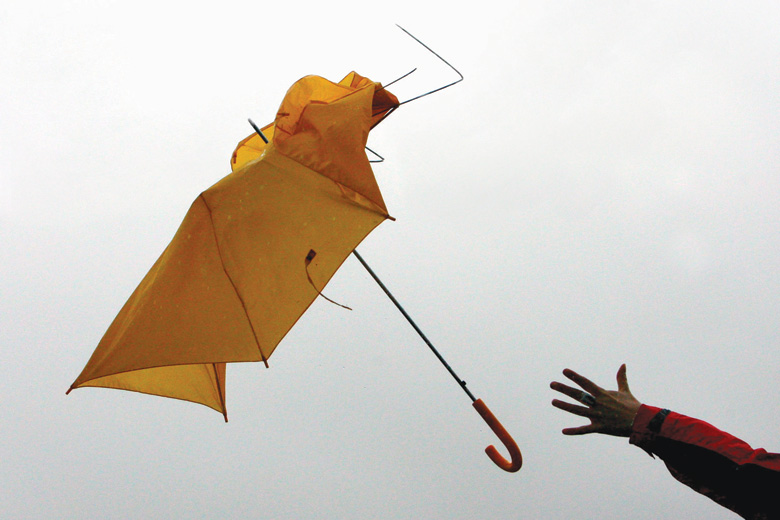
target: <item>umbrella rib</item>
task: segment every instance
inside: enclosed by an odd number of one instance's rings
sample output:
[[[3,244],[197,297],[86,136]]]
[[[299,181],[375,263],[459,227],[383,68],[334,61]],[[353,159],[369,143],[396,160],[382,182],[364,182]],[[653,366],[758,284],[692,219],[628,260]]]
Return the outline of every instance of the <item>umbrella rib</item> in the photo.
[[[463,75],[451,64],[436,52],[431,49],[431,48],[398,24],[395,25],[413,39],[454,71],[460,77],[457,80],[420,95],[416,96],[399,103],[399,106],[421,98],[440,91],[458,83],[464,79]]]
[[[211,209],[202,193],[201,193],[199,197],[203,202],[209,214],[212,232],[214,233],[215,242],[222,267],[225,274],[231,284],[244,312],[252,332],[262,360],[266,368],[270,368],[266,357],[263,352],[259,342],[255,328],[249,315],[244,301],[237,287],[225,266],[223,257],[214,225],[213,216]]]

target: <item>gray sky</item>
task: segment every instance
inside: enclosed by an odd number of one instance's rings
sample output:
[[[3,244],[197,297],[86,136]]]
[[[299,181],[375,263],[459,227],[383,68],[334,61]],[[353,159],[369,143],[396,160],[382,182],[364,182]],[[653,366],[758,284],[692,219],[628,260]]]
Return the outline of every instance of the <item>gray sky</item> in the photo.
[[[775,2],[652,2],[488,2],[466,8],[426,9],[420,4],[221,2],[206,10],[184,2],[13,2],[0,8],[0,377],[3,400],[0,486],[7,518],[473,519],[478,518],[733,518],[731,514],[674,481],[662,465],[622,439],[597,436],[567,438],[559,430],[582,422],[550,406],[549,382],[568,366],[611,388],[620,362],[628,363],[631,386],[638,399],[710,421],[756,446],[779,452],[780,262],[780,67],[780,6]],[[482,397],[517,440],[526,461],[519,474],[502,473],[482,451],[497,440],[471,407],[468,399],[354,259],[338,272],[324,294],[355,309],[350,313],[320,299],[282,342],[265,370],[260,363],[228,367],[228,422],[204,406],[115,390],[83,389],[64,395],[119,309],[170,239],[195,196],[228,173],[234,144],[251,132],[245,118],[269,122],[289,85],[308,73],[338,80],[351,70],[385,83],[418,66],[418,71],[392,89],[403,99],[450,81],[451,73],[393,25],[403,25],[457,66],[467,79],[457,86],[401,108],[371,134],[369,145],[387,159],[374,169],[395,222],[384,222],[359,249],[478,397]]]

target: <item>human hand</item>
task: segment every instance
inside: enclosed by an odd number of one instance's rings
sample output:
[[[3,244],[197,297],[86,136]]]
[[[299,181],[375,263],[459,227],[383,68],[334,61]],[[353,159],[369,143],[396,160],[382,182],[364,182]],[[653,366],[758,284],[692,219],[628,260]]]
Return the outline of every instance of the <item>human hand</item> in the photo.
[[[591,433],[600,433],[617,436],[628,437],[631,433],[634,418],[641,404],[631,393],[628,385],[626,373],[626,365],[622,364],[617,373],[618,391],[605,390],[584,377],[569,369],[562,370],[564,375],[581,387],[584,391],[556,382],[550,384],[551,388],[572,398],[587,406],[580,406],[554,399],[552,405],[567,412],[590,419],[590,424],[561,430],[564,435],[579,435]]]

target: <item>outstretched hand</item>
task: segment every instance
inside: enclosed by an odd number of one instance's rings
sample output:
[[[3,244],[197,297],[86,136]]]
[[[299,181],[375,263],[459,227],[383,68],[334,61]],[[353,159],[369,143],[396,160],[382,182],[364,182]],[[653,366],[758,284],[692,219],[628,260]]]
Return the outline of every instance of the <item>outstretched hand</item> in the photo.
[[[617,373],[617,391],[605,390],[584,377],[569,369],[563,370],[563,374],[583,389],[581,390],[556,382],[550,383],[551,388],[572,398],[585,406],[577,405],[555,399],[551,402],[553,406],[570,413],[590,419],[590,424],[576,427],[562,429],[562,433],[566,435],[579,435],[591,433],[601,433],[610,435],[628,437],[631,433],[633,422],[641,404],[631,393],[628,385],[626,373],[626,365],[622,364]]]

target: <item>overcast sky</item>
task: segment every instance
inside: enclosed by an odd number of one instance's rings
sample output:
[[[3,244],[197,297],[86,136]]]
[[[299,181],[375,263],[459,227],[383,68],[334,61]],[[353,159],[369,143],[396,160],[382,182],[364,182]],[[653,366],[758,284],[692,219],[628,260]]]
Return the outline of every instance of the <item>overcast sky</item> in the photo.
[[[780,452],[780,254],[780,39],[778,2],[481,2],[427,10],[421,3],[218,2],[209,7],[161,0],[154,2],[5,2],[0,9],[0,381],[3,409],[0,421],[0,502],[4,518],[105,519],[150,518],[374,519],[577,518],[734,518],[732,514],[676,482],[662,464],[622,439],[600,436],[564,437],[559,430],[583,422],[551,407],[549,383],[567,366],[611,388],[618,365],[626,361],[632,390],[640,400],[707,420],[758,447]],[[386,83],[417,67],[417,72],[391,88],[402,100],[449,82],[454,74],[395,27],[396,22],[418,36],[464,73],[463,83],[403,107],[372,132],[368,145],[387,159],[374,169],[394,222],[385,222],[358,248],[478,398],[482,397],[517,440],[526,461],[519,474],[504,473],[482,451],[497,439],[470,406],[469,400],[354,259],[348,260],[323,293],[355,309],[350,312],[319,299],[280,345],[269,363],[228,366],[227,401],[230,423],[205,406],[128,392],[87,388],[64,395],[122,305],[167,244],[195,196],[227,174],[234,145],[252,131],[245,119],[270,123],[288,86],[311,73],[337,81],[351,70]]]

